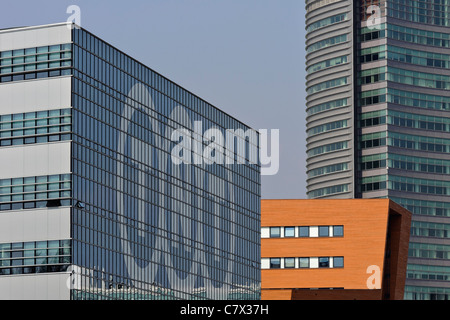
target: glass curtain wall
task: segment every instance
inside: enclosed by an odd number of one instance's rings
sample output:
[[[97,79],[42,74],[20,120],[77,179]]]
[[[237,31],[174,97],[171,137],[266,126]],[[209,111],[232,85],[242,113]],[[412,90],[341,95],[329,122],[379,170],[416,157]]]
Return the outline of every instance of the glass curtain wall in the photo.
[[[246,126],[82,29],[73,29],[73,112],[72,116],[73,136],[72,159],[73,175],[73,259],[77,277],[72,292],[72,299],[260,299],[260,166],[249,161],[259,152],[259,141],[245,138],[233,138],[237,146],[244,146],[245,152],[225,153],[220,163],[220,148],[211,148],[212,137],[207,134],[221,132],[225,138],[227,129],[256,133]],[[173,153],[174,148],[181,143],[192,148],[192,154]],[[204,156],[205,152],[217,161],[211,165]]]

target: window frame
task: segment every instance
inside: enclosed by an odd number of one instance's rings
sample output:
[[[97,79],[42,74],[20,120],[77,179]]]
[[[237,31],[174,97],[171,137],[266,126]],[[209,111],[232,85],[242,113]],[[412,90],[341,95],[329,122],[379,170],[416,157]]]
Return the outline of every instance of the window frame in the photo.
[[[285,257],[284,260],[284,268],[287,269],[295,269],[295,262],[296,258],[290,257]],[[291,267],[287,267],[287,260],[291,260],[292,258],[293,262],[293,266]]]
[[[318,257],[318,268],[321,269],[325,269],[330,268],[330,257]],[[325,263],[320,261],[323,259],[327,259],[327,266],[321,266],[321,263]]]
[[[269,269],[281,269],[281,258],[270,258],[269,263]],[[279,261],[278,266],[279,267],[275,267],[273,266],[278,265],[272,261],[274,261],[277,260]]]
[[[269,232],[270,239],[271,238],[281,238],[281,227],[270,227]],[[278,237],[277,235],[273,235],[272,231],[277,230],[278,228]]]
[[[330,237],[330,235],[329,226],[318,226],[318,237]],[[326,235],[322,235],[321,230],[326,230]]]
[[[297,227],[299,228],[299,232],[298,237],[301,238],[309,238],[310,236],[310,226],[299,226],[301,227]],[[307,235],[302,235],[302,230],[306,230],[305,229],[307,230]]]
[[[337,257],[333,257],[333,268],[344,268],[344,258],[343,256],[339,256]],[[342,265],[340,266],[336,266],[336,259],[340,259],[338,260],[342,259]]]
[[[344,226],[342,225],[335,225],[337,226],[333,226],[333,237],[344,237]],[[342,231],[340,235],[336,235],[336,231],[335,233],[336,228],[340,228]]]
[[[310,268],[310,257],[302,257],[298,258],[299,263],[298,266],[299,269],[306,269]],[[302,259],[307,261],[307,266],[302,266],[302,262],[301,264]]]
[[[287,238],[291,238],[295,237],[295,227],[291,226],[288,226],[284,227],[284,237]],[[287,231],[288,229],[290,230],[292,229],[293,234],[291,235],[287,235]]]

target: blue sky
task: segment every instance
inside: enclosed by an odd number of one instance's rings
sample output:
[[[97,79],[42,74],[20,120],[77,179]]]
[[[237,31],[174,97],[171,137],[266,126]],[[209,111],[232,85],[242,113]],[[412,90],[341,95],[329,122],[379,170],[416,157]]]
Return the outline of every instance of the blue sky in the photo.
[[[236,118],[256,129],[280,129],[280,170],[276,176],[262,176],[262,198],[306,198],[305,139],[305,98],[304,1],[294,0],[95,0],[3,0],[0,15],[0,28],[46,24],[66,21],[70,15],[65,12],[70,4],[78,5],[81,10],[81,26],[158,72]]]

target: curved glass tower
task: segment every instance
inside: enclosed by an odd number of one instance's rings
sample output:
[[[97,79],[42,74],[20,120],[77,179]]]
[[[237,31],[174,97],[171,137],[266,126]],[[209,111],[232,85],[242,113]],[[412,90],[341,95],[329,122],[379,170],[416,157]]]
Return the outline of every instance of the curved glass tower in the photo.
[[[390,198],[414,213],[412,224],[405,299],[450,299],[450,244],[449,240],[450,218],[450,0],[440,0],[330,1],[306,1],[307,17],[307,75],[308,198]]]

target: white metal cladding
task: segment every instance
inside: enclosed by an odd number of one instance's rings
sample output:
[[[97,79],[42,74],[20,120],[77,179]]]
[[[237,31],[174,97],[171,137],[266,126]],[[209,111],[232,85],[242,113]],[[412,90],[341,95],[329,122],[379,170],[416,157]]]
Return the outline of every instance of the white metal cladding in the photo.
[[[13,275],[0,277],[0,300],[70,300],[70,274],[66,272],[62,273],[31,274],[27,275]]]
[[[60,207],[58,208],[48,208],[13,211],[3,211],[0,216],[0,243],[27,242],[66,239],[70,238],[70,207]]]
[[[16,178],[60,174],[67,174],[71,172],[71,142],[56,142],[48,143],[0,147],[0,179]],[[5,115],[71,108],[71,76],[64,77],[50,78],[12,82],[0,84],[0,115]],[[0,243],[6,243],[40,241],[67,239],[71,236],[70,207],[59,207],[49,208],[2,211],[0,215]],[[16,299],[35,300],[66,300],[70,299],[70,291],[69,272],[57,273],[5,275],[0,277],[0,300]],[[66,23],[61,24],[0,30],[0,51],[5,51],[63,44],[72,42],[71,30]]]
[[[0,177],[4,179],[9,178],[27,177],[60,174],[67,174],[71,172],[71,142],[57,142],[53,143],[27,145],[4,147],[0,148]]]
[[[30,48],[34,47],[55,45],[59,44],[72,42],[71,25],[66,23],[60,23],[58,24],[37,26],[20,28],[15,28],[0,30],[0,51],[6,51],[20,49]]]
[[[62,109],[71,107],[71,76],[54,78],[47,78],[36,80],[20,81],[0,84],[0,115],[23,113],[48,110]]]

